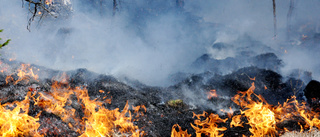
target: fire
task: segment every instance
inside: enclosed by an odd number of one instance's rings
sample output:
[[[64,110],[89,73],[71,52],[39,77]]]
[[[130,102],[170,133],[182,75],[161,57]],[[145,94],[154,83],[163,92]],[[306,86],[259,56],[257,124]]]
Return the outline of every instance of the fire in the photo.
[[[30,64],[21,64],[20,68],[16,71],[18,78],[17,80],[14,79],[13,74],[7,76],[5,80],[7,85],[10,82],[14,82],[14,84],[16,84],[23,81],[24,82],[28,83],[31,79],[32,80],[38,81],[39,76],[33,72],[33,70],[31,66],[30,68]]]
[[[18,69],[18,74],[17,74],[19,78],[17,78],[19,79],[15,81],[15,84],[19,82],[19,81],[26,80],[26,79],[29,80],[31,79],[38,80],[39,76],[38,75],[34,74],[33,70],[30,66],[30,64],[22,64],[20,69]]]
[[[191,137],[191,134],[188,134],[187,130],[183,131],[179,125],[178,124],[174,124],[176,125],[173,125],[172,130],[171,137]],[[176,129],[177,127],[179,130],[178,132]]]
[[[241,119],[242,115],[237,115],[233,117],[231,122],[230,125],[232,127],[243,127],[243,123],[244,123]]]
[[[34,105],[41,108],[41,110],[54,115],[60,117],[62,121],[68,125],[70,129],[77,132],[81,137],[102,136],[129,136],[138,137],[146,135],[133,122],[137,121],[139,117],[143,116],[148,109],[144,106],[129,107],[128,101],[122,111],[118,108],[110,110],[105,107],[105,104],[111,103],[111,99],[107,99],[107,96],[102,98],[93,99],[89,97],[88,92],[85,86],[75,87],[70,87],[68,82],[69,78],[65,72],[58,78],[56,78],[48,91],[41,91],[30,87],[24,100],[6,103],[0,105],[0,136],[48,136],[40,128],[39,118],[42,112],[39,113],[35,116],[29,116],[30,101]],[[247,124],[248,129],[253,137],[260,136],[278,136],[288,131],[293,130],[278,125],[294,119],[301,128],[299,132],[310,131],[316,128],[320,129],[320,113],[308,107],[305,102],[300,102],[293,96],[283,103],[275,106],[268,104],[266,100],[260,95],[254,94],[255,86],[253,82],[251,86],[247,91],[239,91],[231,100],[240,107],[240,113],[235,113],[230,106],[230,111],[220,110],[228,114],[226,118],[222,118],[217,114],[210,114],[206,112],[199,114],[193,113],[194,122],[190,123],[195,132],[196,137],[207,136],[222,137],[227,130],[233,128],[240,127],[245,128]],[[17,74],[12,74],[5,78],[7,83],[17,84],[21,82],[29,83],[31,80],[38,81],[38,75],[34,73],[33,68],[27,64],[22,64],[15,72]],[[187,130],[182,129],[177,123],[172,128],[171,137],[191,137]],[[211,90],[208,94],[208,99],[217,97],[216,90]],[[105,94],[105,91],[99,90],[99,94]],[[133,111],[129,110],[131,107]]]
[[[104,103],[111,103],[111,99],[106,99],[105,101],[91,100],[88,94],[88,90],[83,87],[76,87],[74,90],[70,87],[63,87],[66,85],[56,82],[52,87],[52,91],[48,93],[39,93],[40,95],[36,100],[36,104],[43,108],[48,112],[50,112],[60,117],[65,122],[69,124],[70,128],[76,128],[79,133],[84,137],[99,136],[112,136],[118,134],[134,136],[138,137],[144,134],[139,128],[132,123],[133,121],[131,113],[129,110],[128,102],[121,113],[118,108],[114,110],[109,110],[104,107]],[[68,107],[72,103],[70,97],[75,95],[80,103],[81,108],[84,112],[84,116],[82,119],[78,117],[74,108]],[[135,111],[138,112],[138,110]]]
[[[92,100],[88,94],[88,90],[84,87],[70,87],[67,82],[68,78],[64,72],[59,80],[62,82],[54,81],[49,91],[38,91],[35,89],[29,88],[27,95],[23,101],[3,104],[0,107],[0,136],[46,136],[46,133],[39,132],[38,130],[40,126],[39,117],[42,112],[38,113],[38,115],[34,117],[28,115],[30,102],[34,102],[34,106],[39,106],[42,110],[60,117],[69,127],[71,129],[79,133],[81,137],[102,136],[129,136],[136,137],[143,136],[144,132],[139,129],[139,127],[133,124],[133,116],[129,110],[128,102],[121,112],[119,108],[112,110],[106,109],[104,103],[111,103],[111,99],[96,99]],[[23,64],[17,71],[18,80],[15,80],[11,75],[6,78],[7,81],[17,83],[21,81],[29,82],[30,79],[38,80],[38,76],[34,74],[32,68],[28,65]],[[138,107],[133,107],[136,117],[143,116],[143,112],[139,112],[142,110],[146,111],[146,106],[136,106]],[[77,111],[82,110],[84,115],[80,117]],[[101,89],[99,93],[105,93]],[[72,104],[78,107],[71,107]]]
[[[218,97],[217,92],[216,94],[216,90],[209,90],[211,91],[207,92],[207,99],[215,98]]]
[[[205,112],[202,113],[204,114],[194,114],[193,118],[194,117],[196,117],[198,118],[194,121],[195,125],[191,124],[191,125],[196,131],[196,135],[197,137],[201,137],[201,134],[203,134],[207,136],[214,137],[221,137],[224,135],[219,132],[224,131],[228,129],[225,127],[218,127],[218,123],[223,123],[227,121],[227,119],[222,119],[216,114],[210,114],[205,120],[201,120],[201,118],[206,117],[208,114]]]
[[[233,102],[240,106],[240,110],[241,114],[228,115],[229,118],[225,119],[220,118],[218,114],[212,114],[208,115],[205,111],[203,114],[193,115],[197,118],[194,122],[196,126],[191,123],[191,125],[195,130],[197,137],[201,137],[202,135],[209,136],[224,136],[223,132],[229,128],[239,127],[243,127],[243,124],[247,124],[250,125],[249,131],[251,132],[251,136],[255,137],[260,136],[278,136],[289,130],[286,127],[282,128],[277,125],[286,121],[293,120],[297,121],[301,128],[300,132],[311,130],[314,128],[320,129],[320,113],[313,111],[309,108],[307,106],[305,102],[299,102],[294,96],[289,99],[284,103],[273,106],[267,103],[263,97],[254,93],[255,87],[253,82],[252,85],[247,91],[240,92],[232,98]],[[172,128],[172,137],[177,137],[184,136],[188,135],[187,131],[183,131],[178,125],[174,125],[174,128]],[[225,126],[227,120],[231,121],[228,127],[220,127],[223,122]],[[178,126],[179,132],[175,130]]]
[[[268,104],[266,102],[261,96],[255,94],[254,91],[255,87],[253,82],[252,85],[246,92],[239,92],[233,99],[234,102],[242,108],[241,113],[242,114],[248,119],[248,124],[252,127],[249,129],[253,136],[263,136],[268,134],[271,133],[271,134],[275,132],[275,124],[276,124],[274,112],[271,110],[271,106]],[[252,98],[254,97],[258,98],[256,99]]]
[[[40,125],[38,122],[39,121],[39,117],[38,116],[34,117],[28,115],[29,104],[31,95],[31,92],[28,92],[27,95],[24,100],[20,102],[16,101],[12,103],[1,104],[0,109],[0,136],[12,136],[10,137],[17,136],[41,136],[37,131]],[[15,105],[17,106],[13,108],[14,104]],[[14,109],[9,109],[12,108]]]
[[[45,3],[47,5],[52,4],[52,0],[46,0]]]

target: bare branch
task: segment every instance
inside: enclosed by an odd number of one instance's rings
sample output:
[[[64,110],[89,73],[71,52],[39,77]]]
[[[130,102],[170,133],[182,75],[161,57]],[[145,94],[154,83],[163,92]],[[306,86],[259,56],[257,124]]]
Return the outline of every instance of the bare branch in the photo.
[[[45,13],[49,14],[50,15],[55,18],[57,18],[57,16],[53,15],[50,11],[46,6],[46,2],[45,0],[41,0],[37,2],[33,1],[34,0],[22,0],[23,4],[24,2],[24,1],[28,2],[28,8],[29,12],[33,15],[29,18],[27,28],[30,32],[30,28],[31,24],[37,16],[39,10],[41,13],[41,15],[39,21],[43,18]],[[33,10],[32,8],[33,6]]]

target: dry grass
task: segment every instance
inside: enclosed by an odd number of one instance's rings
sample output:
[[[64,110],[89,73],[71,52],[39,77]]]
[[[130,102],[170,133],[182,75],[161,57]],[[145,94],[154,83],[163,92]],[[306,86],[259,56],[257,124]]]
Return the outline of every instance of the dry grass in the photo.
[[[295,131],[291,132],[287,132],[283,135],[279,137],[320,137],[320,131],[316,129],[312,129],[314,130],[304,132],[302,133]]]

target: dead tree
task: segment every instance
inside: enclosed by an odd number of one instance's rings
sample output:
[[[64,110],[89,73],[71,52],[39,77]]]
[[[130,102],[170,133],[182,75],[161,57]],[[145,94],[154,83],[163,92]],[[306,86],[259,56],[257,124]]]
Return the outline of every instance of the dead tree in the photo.
[[[287,40],[290,40],[290,36],[292,29],[291,31],[292,27],[291,24],[292,26],[292,15],[294,8],[294,0],[290,0],[289,11],[288,9],[287,18]]]
[[[274,22],[274,38],[276,38],[277,34],[277,26],[276,13],[276,4],[275,0],[271,0],[273,1],[273,14],[274,20],[273,18]]]
[[[32,0],[22,0],[22,6],[24,5],[24,1],[28,2],[28,7],[29,11],[32,15],[29,19],[27,27],[27,28],[30,32],[30,28],[31,24],[34,20],[36,16],[40,15],[40,20],[42,19],[44,15],[47,15],[43,12],[47,12],[46,13],[51,15],[51,16],[56,18],[56,16],[52,14],[51,13],[47,7],[46,6],[46,0],[39,0],[36,2]]]
[[[117,10],[118,10],[118,8],[117,5],[118,7],[117,0],[113,0],[113,17],[115,15]]]

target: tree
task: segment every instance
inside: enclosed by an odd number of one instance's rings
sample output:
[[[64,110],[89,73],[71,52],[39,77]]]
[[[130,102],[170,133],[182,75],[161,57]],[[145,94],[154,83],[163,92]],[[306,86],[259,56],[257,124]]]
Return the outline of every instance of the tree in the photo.
[[[28,8],[30,13],[32,13],[32,15],[29,19],[27,27],[27,28],[30,32],[30,28],[31,24],[34,20],[37,15],[41,15],[40,19],[46,14],[44,13],[41,12],[46,12],[46,13],[50,14],[54,17],[57,17],[51,14],[51,13],[47,7],[46,8],[46,4],[48,4],[46,0],[39,0],[36,2],[32,0],[22,0],[22,5],[24,5],[24,1],[28,2]],[[42,13],[40,14],[39,14],[40,12]]]
[[[290,0],[289,11],[288,9],[287,18],[287,40],[290,40],[290,35],[292,27],[292,23],[291,25],[292,19],[292,15],[294,8],[294,0]]]
[[[274,24],[274,38],[276,38],[277,34],[277,26],[276,13],[276,4],[275,0],[271,0],[273,1],[273,10]]]
[[[36,17],[39,17],[39,21],[44,17],[48,15],[50,15],[50,17],[52,17],[56,18],[62,16],[60,17],[65,17],[69,15],[69,14],[72,10],[71,5],[71,1],[69,0],[22,0],[22,4],[24,7],[24,2],[27,2],[28,7],[29,11],[32,15],[29,19],[27,27],[27,28],[30,32],[30,27],[32,22],[34,21]]]

